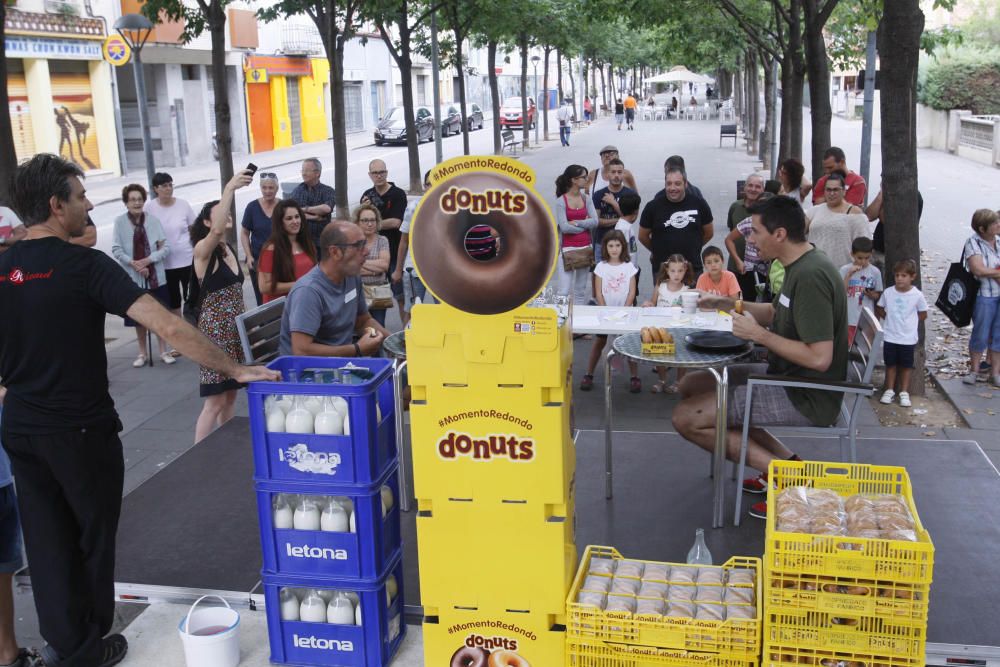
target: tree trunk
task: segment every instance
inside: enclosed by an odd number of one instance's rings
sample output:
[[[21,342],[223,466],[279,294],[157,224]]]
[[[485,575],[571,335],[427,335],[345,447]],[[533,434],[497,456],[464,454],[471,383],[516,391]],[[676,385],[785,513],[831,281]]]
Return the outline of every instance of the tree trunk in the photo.
[[[882,162],[883,227],[885,231],[886,267],[892,267],[897,260],[910,259],[916,261],[918,273],[916,284],[921,285],[918,205],[917,190],[918,176],[916,142],[916,92],[920,40],[924,25],[924,16],[920,9],[918,0],[894,0],[886,3],[877,36],[880,65],[880,95]],[[914,371],[911,375],[910,393],[924,395],[924,324],[920,323]]]
[[[9,185],[17,166],[17,160],[11,122],[9,113],[1,113],[0,118],[0,204],[9,206],[10,202]],[[0,108],[9,110],[9,104],[7,84],[7,63],[6,58],[2,58],[0,64]],[[0,3],[0,44],[5,43],[5,25],[6,3]]]
[[[734,117],[738,124],[742,124],[744,107],[743,96],[743,83],[745,76],[743,69],[745,66],[745,62],[741,64],[739,56],[737,59],[736,72],[737,75],[734,80]],[[747,127],[743,124],[744,133]],[[679,97],[680,102],[683,97]]]
[[[543,85],[543,101],[535,100],[542,117],[544,141],[549,141],[548,105],[549,95],[548,97],[549,80],[549,60],[552,47],[547,45],[544,48],[544,62]]]
[[[458,89],[461,115],[462,119],[463,154],[468,156],[470,152],[469,122],[466,109],[467,101],[466,97],[465,70],[462,44],[464,39],[463,34],[460,30],[454,29],[454,34],[456,42],[455,64],[459,77]]]
[[[522,126],[522,136],[524,149],[530,146],[530,123],[528,118],[527,87],[528,53],[528,37],[527,33],[522,32],[519,36],[518,40],[519,44],[519,52],[521,63],[521,73],[520,88],[522,115],[521,114]]]
[[[327,40],[333,47],[327,47],[328,59],[331,72],[331,121],[333,137],[334,163],[334,180],[336,211],[336,217],[343,219],[349,218],[350,212],[348,185],[348,157],[346,127],[346,112],[344,98],[344,44],[345,40],[341,38],[335,17],[328,12],[326,21],[329,23]]]
[[[776,85],[773,68],[775,58],[766,52],[761,51],[760,56],[764,71],[764,79],[765,83],[764,90],[765,116],[764,124],[763,169],[770,172],[776,156],[772,154],[772,145],[774,128],[772,122],[775,111],[772,94]]]
[[[209,7],[209,19],[210,29],[216,129],[216,140],[218,148],[220,180],[223,188],[233,178],[234,172],[232,154],[231,117],[228,95],[228,80],[225,62],[226,51],[225,36],[226,13],[219,0],[214,0]],[[236,227],[227,228],[226,237],[230,244],[236,244]]]
[[[808,83],[810,92],[811,126],[812,131],[811,142],[811,174],[814,183],[823,173],[822,164],[823,154],[831,145],[831,129],[832,111],[830,101],[830,77],[822,21],[818,16],[818,0],[804,0],[805,36],[805,53]]]
[[[567,58],[568,68],[568,76],[570,84],[570,96],[573,100],[574,108],[578,102],[575,84],[576,83],[573,66],[573,57]]]
[[[496,40],[489,40],[487,46],[488,52],[489,83],[491,94],[491,99],[493,118],[493,129],[494,151],[496,155],[501,155],[503,151],[502,146],[500,120],[500,105],[498,84],[498,80],[496,70],[496,60],[498,44]]]
[[[757,57],[755,52],[749,50],[748,55],[748,115],[751,133],[747,148],[747,154],[754,155],[758,154],[760,121],[759,116],[760,103],[759,90],[759,66]]]
[[[600,86],[603,107],[610,109],[610,101],[606,84],[604,68],[603,63],[599,68],[600,76],[601,88]]]
[[[557,99],[557,104],[561,105],[564,98],[562,68],[562,55],[561,50],[557,50],[557,92],[558,90]]]

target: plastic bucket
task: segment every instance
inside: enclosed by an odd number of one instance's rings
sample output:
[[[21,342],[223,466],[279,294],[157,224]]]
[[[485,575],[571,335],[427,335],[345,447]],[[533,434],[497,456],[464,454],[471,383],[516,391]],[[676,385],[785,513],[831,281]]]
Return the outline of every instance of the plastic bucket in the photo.
[[[187,614],[180,622],[178,631],[182,641],[187,667],[236,667],[240,661],[239,636],[239,615],[221,596],[208,595],[200,597],[192,606]],[[204,607],[196,610],[200,602],[208,597],[215,597],[223,601],[224,607]]]

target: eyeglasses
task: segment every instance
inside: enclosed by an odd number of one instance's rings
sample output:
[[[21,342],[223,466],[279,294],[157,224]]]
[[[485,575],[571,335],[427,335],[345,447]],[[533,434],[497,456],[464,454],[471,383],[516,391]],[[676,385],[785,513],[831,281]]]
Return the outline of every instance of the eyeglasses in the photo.
[[[277,175],[273,172],[260,172],[259,176],[261,180],[270,179],[277,180]]]
[[[379,171],[370,171],[369,174],[373,176],[384,176],[388,174],[387,170],[381,170]]]
[[[377,219],[373,218],[360,218],[358,223],[365,224],[377,224]]]
[[[357,241],[352,243],[340,243],[330,244],[335,246],[346,250],[352,248],[357,250],[361,250],[365,247],[366,243],[366,239],[361,239]]]

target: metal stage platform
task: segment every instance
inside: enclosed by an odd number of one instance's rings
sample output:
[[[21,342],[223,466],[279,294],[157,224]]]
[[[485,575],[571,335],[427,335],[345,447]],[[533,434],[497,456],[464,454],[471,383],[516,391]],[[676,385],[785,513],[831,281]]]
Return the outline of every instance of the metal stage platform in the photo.
[[[189,600],[207,590],[222,591],[231,602],[254,607],[262,605],[262,596],[255,594],[261,565],[248,420],[236,418],[124,498],[118,541],[117,589],[122,600]],[[995,570],[1000,546],[1000,474],[974,441],[859,439],[860,462],[906,466],[914,483],[919,512],[937,547],[931,597],[927,664],[932,666],[969,665],[1000,667],[1000,579]],[[717,562],[734,555],[761,555],[764,541],[764,522],[748,518],[741,526],[711,530],[712,487],[707,478],[708,456],[673,433],[615,432],[615,497],[609,501],[604,498],[603,430],[577,432],[576,539],[579,550],[589,543],[611,545],[630,558],[683,561],[698,527],[706,527],[706,541]],[[419,621],[419,587],[415,543],[415,512],[403,518],[405,578],[410,622]],[[838,451],[836,439],[787,437],[788,444],[805,459],[834,460]],[[727,482],[727,523],[731,523],[733,486]]]

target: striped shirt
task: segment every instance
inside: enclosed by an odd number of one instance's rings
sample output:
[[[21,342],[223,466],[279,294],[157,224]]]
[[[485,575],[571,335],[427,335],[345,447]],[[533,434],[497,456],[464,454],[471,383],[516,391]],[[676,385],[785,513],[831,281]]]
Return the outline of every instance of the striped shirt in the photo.
[[[1000,267],[1000,251],[995,238],[992,244],[986,241],[978,234],[973,234],[967,241],[963,249],[963,255],[965,259],[965,266],[968,270],[968,258],[974,255],[981,255],[984,267],[996,269]],[[994,278],[982,276],[978,277],[980,282],[978,296],[989,297],[1000,297],[1000,281]]]

